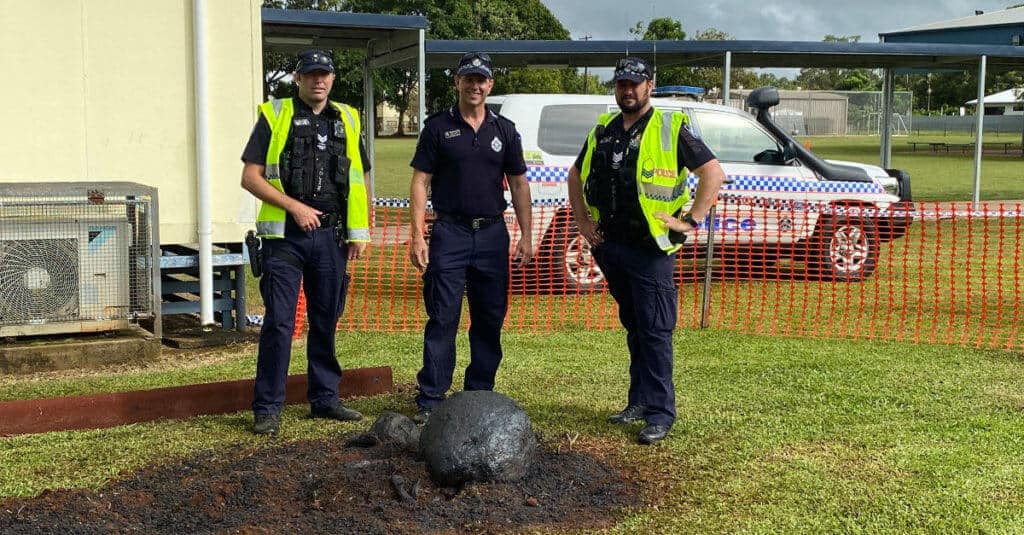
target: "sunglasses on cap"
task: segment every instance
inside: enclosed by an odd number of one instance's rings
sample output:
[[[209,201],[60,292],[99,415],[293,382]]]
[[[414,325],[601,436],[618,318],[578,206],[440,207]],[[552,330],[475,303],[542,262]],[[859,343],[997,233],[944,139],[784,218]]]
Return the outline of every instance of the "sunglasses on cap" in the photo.
[[[490,63],[492,58],[486,53],[471,52],[466,54],[460,59],[460,64],[477,59],[481,60],[483,62]]]
[[[324,53],[316,51],[312,52],[301,54],[296,65],[296,70],[303,66],[311,64],[317,64],[327,66],[331,66],[333,65],[331,57]]]
[[[627,72],[632,73],[649,78],[651,77],[649,70],[645,64],[632,58],[625,58],[618,61],[615,67],[616,73]]]

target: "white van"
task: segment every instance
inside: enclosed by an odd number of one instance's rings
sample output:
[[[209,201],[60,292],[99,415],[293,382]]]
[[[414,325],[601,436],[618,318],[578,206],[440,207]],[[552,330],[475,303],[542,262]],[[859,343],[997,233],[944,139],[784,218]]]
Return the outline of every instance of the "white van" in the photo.
[[[748,97],[748,106],[759,111],[756,116],[734,108],[684,100],[652,99],[652,104],[659,109],[681,110],[689,116],[691,130],[710,147],[721,163],[728,180],[721,192],[714,221],[705,221],[685,247],[703,250],[708,227],[713,227],[716,257],[748,264],[752,258],[765,266],[784,256],[803,260],[816,275],[833,280],[857,281],[867,278],[876,267],[880,243],[902,237],[909,222],[910,181],[906,173],[865,164],[822,160],[793,140],[788,133],[773,122],[768,110],[779,102],[775,88],[761,88]],[[487,107],[514,121],[522,139],[534,207],[534,246],[537,254],[529,272],[512,277],[514,281],[550,281],[550,288],[581,292],[603,288],[603,276],[592,259],[587,242],[578,235],[568,203],[567,174],[600,114],[618,109],[612,95],[514,94],[487,98]],[[518,230],[510,207],[505,216],[512,232],[514,249]],[[696,189],[697,176],[689,175],[690,192]]]

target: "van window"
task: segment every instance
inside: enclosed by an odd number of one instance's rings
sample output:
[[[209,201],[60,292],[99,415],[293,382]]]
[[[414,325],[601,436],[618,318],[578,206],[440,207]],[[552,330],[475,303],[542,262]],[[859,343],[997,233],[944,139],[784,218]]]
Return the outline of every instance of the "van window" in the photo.
[[[754,162],[754,156],[765,150],[779,150],[779,144],[774,138],[753,121],[741,116],[729,113],[713,112],[702,110],[694,110],[702,139],[720,161],[743,162]]]
[[[608,104],[566,104],[564,105],[550,105],[542,107],[538,131],[538,145],[541,150],[551,155],[568,156],[574,156],[578,155],[583,146],[590,131],[597,123],[599,116],[608,111]]]
[[[486,109],[495,114],[499,114],[501,109],[502,105],[501,103],[485,103]]]

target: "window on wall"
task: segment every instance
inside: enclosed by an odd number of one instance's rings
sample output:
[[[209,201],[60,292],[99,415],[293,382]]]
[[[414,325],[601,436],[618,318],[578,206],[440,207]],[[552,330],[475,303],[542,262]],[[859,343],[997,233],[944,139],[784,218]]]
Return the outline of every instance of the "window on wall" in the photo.
[[[754,156],[766,150],[781,150],[778,142],[755,121],[736,114],[699,110],[695,111],[700,133],[704,141],[720,161],[743,162],[755,162]]]

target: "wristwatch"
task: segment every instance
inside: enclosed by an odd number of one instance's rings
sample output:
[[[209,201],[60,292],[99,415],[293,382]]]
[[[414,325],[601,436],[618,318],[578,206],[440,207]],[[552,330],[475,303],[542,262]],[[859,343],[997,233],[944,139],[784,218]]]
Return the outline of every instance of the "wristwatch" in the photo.
[[[687,212],[681,216],[681,220],[689,224],[692,228],[696,229],[698,227],[698,223],[694,218],[691,213]]]

